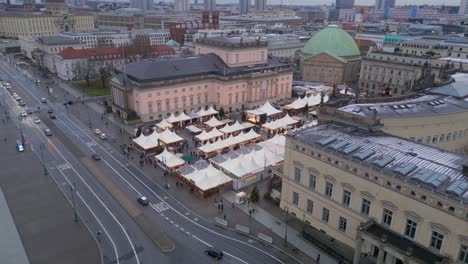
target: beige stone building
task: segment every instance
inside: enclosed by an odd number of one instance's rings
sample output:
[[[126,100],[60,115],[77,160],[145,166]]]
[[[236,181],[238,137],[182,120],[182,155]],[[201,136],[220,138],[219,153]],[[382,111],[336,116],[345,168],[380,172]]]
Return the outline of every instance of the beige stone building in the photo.
[[[355,42],[347,32],[335,25],[331,25],[320,31],[311,38],[304,47],[302,53],[301,72],[303,81],[318,82],[332,84],[351,84],[357,81],[357,77],[359,72],[360,62],[360,52]]]
[[[354,249],[354,264],[365,258],[371,262],[391,264],[412,263],[424,264],[447,263],[468,263],[468,180],[465,156],[383,133],[360,129],[355,127],[330,123],[298,130],[287,135],[284,170],[280,207],[300,219],[310,226],[335,239],[345,247]]]
[[[448,96],[428,95],[419,98],[388,103],[356,104],[350,105],[336,109],[328,107],[321,108],[319,116],[321,120],[325,121],[329,120],[360,127],[364,129],[371,129],[375,131],[380,131],[416,142],[459,153],[467,153],[468,149],[468,102]]]
[[[417,55],[413,55],[393,53],[378,51],[368,52],[365,58],[361,62],[361,67],[358,84],[361,92],[370,96],[397,96],[411,93],[420,88],[419,82],[428,75],[433,75],[436,80],[441,67],[446,65],[447,61],[434,60],[430,58]]]
[[[60,32],[75,31],[80,32],[95,30],[94,14],[70,14],[48,13],[37,13],[25,12],[21,13],[9,12],[0,13],[0,37],[13,38],[17,38],[20,36],[53,36],[59,34]]]

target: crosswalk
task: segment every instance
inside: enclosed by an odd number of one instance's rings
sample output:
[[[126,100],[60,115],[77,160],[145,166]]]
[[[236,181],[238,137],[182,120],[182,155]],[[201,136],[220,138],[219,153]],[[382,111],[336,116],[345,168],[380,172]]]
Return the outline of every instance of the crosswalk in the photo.
[[[164,202],[160,202],[156,204],[151,204],[151,206],[156,212],[161,213],[169,209],[168,205]]]

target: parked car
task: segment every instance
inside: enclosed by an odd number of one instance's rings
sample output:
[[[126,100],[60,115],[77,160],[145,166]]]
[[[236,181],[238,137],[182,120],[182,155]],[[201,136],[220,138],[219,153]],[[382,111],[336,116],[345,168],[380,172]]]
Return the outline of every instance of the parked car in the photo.
[[[21,112],[21,117],[27,117],[27,113],[25,112]]]
[[[20,101],[19,104],[21,107],[25,107],[26,105],[26,103],[24,101]]]
[[[39,118],[35,118],[34,121],[35,124],[39,124],[41,122]]]
[[[107,139],[107,135],[104,133],[102,133],[98,136],[103,140]]]
[[[45,129],[45,132],[46,136],[52,136],[53,134],[51,130],[49,129]]]
[[[141,205],[145,206],[149,205],[149,201],[147,197],[143,196],[139,196],[137,199],[137,200]]]
[[[97,160],[95,161],[101,160],[101,157],[97,154],[92,154],[91,156],[93,160]]]
[[[47,103],[47,99],[45,98],[41,98],[40,102],[41,100],[41,104],[42,102],[43,104]]]
[[[102,133],[100,129],[95,129],[93,130],[96,135],[100,135]]]
[[[51,114],[53,113],[53,109],[49,108],[51,109],[48,109],[48,113]]]
[[[209,248],[205,250],[205,254],[214,258],[218,260],[222,258],[223,257],[223,253],[222,251],[212,247]]]
[[[53,114],[49,114],[49,117],[52,119],[56,119],[56,116]]]
[[[29,107],[26,111],[27,114],[29,115],[33,113],[32,109],[29,109]]]

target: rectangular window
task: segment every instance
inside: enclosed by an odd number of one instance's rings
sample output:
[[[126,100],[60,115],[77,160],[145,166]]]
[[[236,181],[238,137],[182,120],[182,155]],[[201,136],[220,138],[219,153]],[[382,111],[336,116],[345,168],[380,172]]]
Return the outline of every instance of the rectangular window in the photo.
[[[342,217],[340,217],[339,222],[339,230],[343,232],[346,232],[347,223],[347,219],[346,219]]]
[[[313,212],[313,203],[314,205],[313,201],[309,200],[307,200],[307,207],[306,209],[307,213],[312,214]]]
[[[346,190],[344,190],[343,193],[343,202],[342,200],[343,205],[345,205],[347,207],[351,206],[350,205],[351,192]]]
[[[208,93],[205,93],[205,104],[209,103],[208,102],[208,97],[209,97]]]
[[[415,236],[416,229],[417,227],[417,223],[409,219],[407,219],[407,221],[405,231],[405,235],[413,239]]]
[[[445,140],[445,134],[441,134],[439,141],[442,142]]]
[[[432,232],[430,247],[431,247],[440,251],[444,237],[445,236],[435,231]]]
[[[301,169],[296,167],[294,173],[294,180],[295,182],[300,183],[301,175]]]
[[[309,189],[315,190],[316,186],[316,176],[310,174],[309,177]]]
[[[329,219],[329,210],[325,208],[323,208],[322,213],[322,221],[323,221],[328,223]]]
[[[362,200],[361,210],[361,214],[363,214],[367,216],[369,216],[370,211],[371,201],[368,200],[364,198]]]
[[[447,141],[451,141],[451,135],[453,134],[449,133],[447,135]]]
[[[431,136],[427,136],[425,142],[425,143],[429,144],[431,140]]]
[[[458,258],[459,262],[463,263],[464,264],[468,264],[468,246],[464,245],[462,245],[460,249],[459,257]]]
[[[293,192],[293,198],[292,203],[297,206],[298,206],[299,200],[299,194],[295,192]]]
[[[387,226],[390,226],[392,221],[393,213],[392,211],[385,208],[384,207],[383,212],[382,223]]]
[[[333,184],[329,182],[326,182],[325,191],[325,195],[329,197],[332,197],[333,188]]]

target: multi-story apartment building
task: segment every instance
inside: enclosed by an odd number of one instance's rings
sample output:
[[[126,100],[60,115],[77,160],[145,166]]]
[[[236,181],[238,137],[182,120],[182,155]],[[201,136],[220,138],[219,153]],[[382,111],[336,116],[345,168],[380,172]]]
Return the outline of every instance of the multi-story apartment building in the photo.
[[[337,241],[344,247],[354,249],[354,258],[347,261],[358,264],[362,257],[379,264],[395,264],[468,263],[468,176],[465,156],[383,133],[334,123],[327,123],[319,126],[304,128],[287,134],[280,207],[292,215],[305,222],[305,231],[310,226]],[[461,137],[468,137],[468,133],[463,133]]]
[[[16,12],[4,12],[0,14],[0,37],[13,38],[17,38],[20,36],[53,36],[58,34],[61,32],[73,31],[78,32],[83,32],[95,30],[94,14],[70,14],[48,13]]]
[[[434,60],[429,56],[422,56],[377,51],[373,52],[369,52],[365,58],[361,62],[361,66],[358,84],[360,89],[369,96],[390,96],[401,95],[410,93],[419,88],[418,82],[425,78],[430,74],[438,74],[441,66],[445,65],[446,61]]]
[[[450,96],[436,95],[426,95],[419,98],[383,103],[352,104],[340,108],[322,107],[319,114],[320,120],[325,121],[334,121],[365,129],[370,129],[374,131],[381,131],[385,133],[423,144],[432,146],[453,152],[464,153],[468,153],[468,132],[468,112],[468,103],[462,99],[457,99]]]
[[[149,39],[150,45],[157,45],[164,44],[168,41],[171,40],[171,36],[169,30],[163,30],[143,29],[139,29],[137,30],[133,30],[129,32],[128,32],[131,36],[132,40],[140,36],[146,37]]]
[[[112,31],[102,31],[80,32],[63,32],[58,35],[68,38],[75,39],[79,41],[84,44],[85,48],[110,47],[116,47],[123,46],[127,45],[131,43],[131,37],[128,31]]]
[[[226,112],[259,106],[268,100],[273,101],[284,99],[291,95],[292,83],[292,69],[290,65],[267,56],[267,43],[254,38],[226,37],[216,37],[198,40],[195,49],[197,56],[187,58],[181,57],[165,59],[147,60],[142,60],[126,65],[125,70],[120,69],[118,74],[111,80],[113,112],[126,120],[133,112],[137,114],[143,122],[149,122],[161,119],[173,113],[177,114],[183,111],[186,113],[212,105],[224,108]]]

